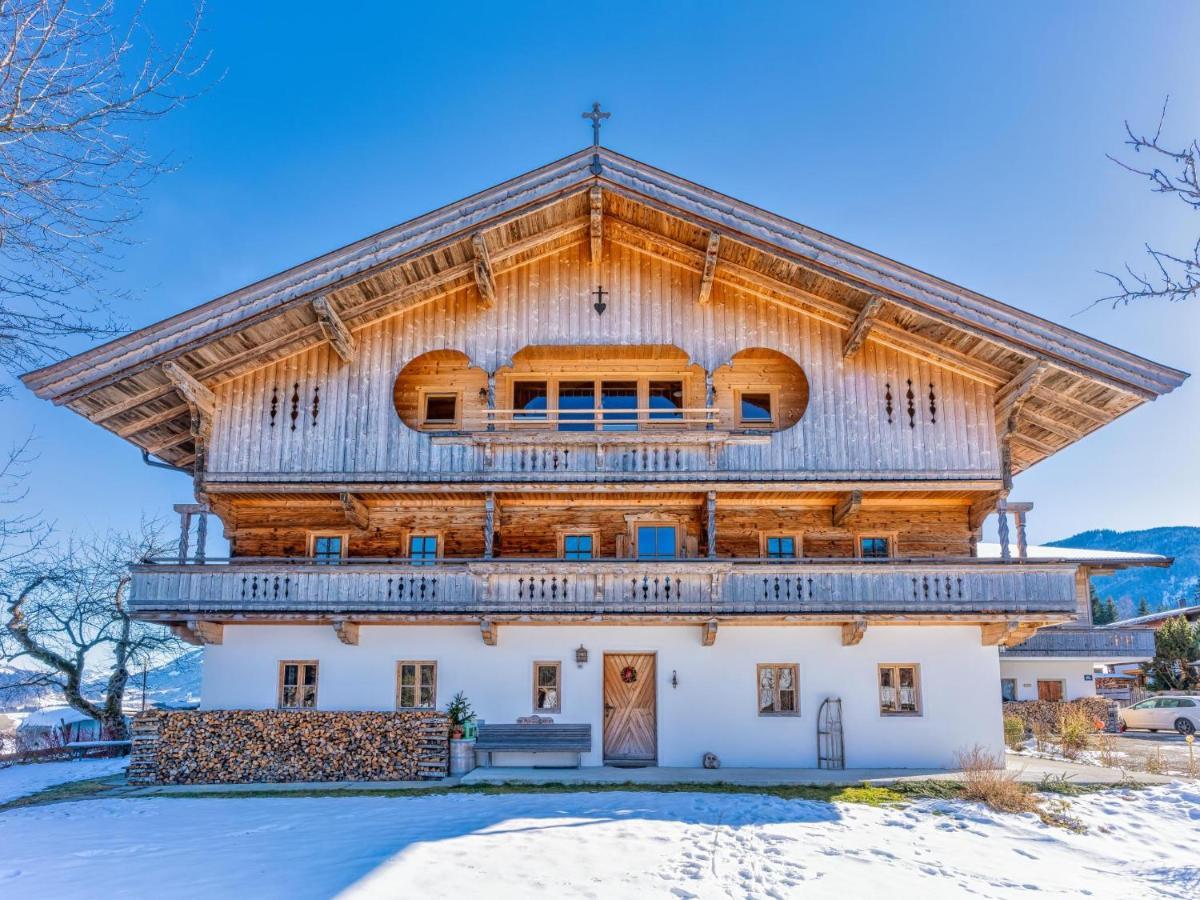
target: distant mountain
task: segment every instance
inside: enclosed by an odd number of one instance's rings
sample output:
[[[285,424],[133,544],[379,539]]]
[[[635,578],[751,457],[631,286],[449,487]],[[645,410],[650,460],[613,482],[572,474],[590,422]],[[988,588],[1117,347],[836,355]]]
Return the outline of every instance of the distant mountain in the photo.
[[[171,661],[146,671],[146,705],[164,707],[187,706],[198,702],[200,695],[202,652],[197,649],[189,651]],[[62,705],[63,701],[60,693],[52,687],[12,687],[26,677],[26,673],[10,667],[0,667],[0,710],[24,711]],[[133,712],[142,706],[142,672],[136,669],[131,675],[125,698],[126,711]],[[86,696],[98,696],[104,686],[99,678],[89,682],[84,692]]]
[[[1200,603],[1197,593],[1200,589],[1200,527],[1175,526],[1123,532],[1104,529],[1085,531],[1062,540],[1051,542],[1047,546],[1153,553],[1172,557],[1176,560],[1170,568],[1132,568],[1109,575],[1093,578],[1093,585],[1100,598],[1112,598],[1122,619],[1134,616],[1140,599],[1144,597],[1151,612],[1179,605],[1181,600],[1189,604]]]

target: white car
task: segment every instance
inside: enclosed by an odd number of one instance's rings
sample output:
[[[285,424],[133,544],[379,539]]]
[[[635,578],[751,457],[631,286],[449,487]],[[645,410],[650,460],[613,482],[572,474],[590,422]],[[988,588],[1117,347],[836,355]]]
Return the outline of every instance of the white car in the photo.
[[[1161,696],[1147,699],[1120,710],[1118,714],[1121,730],[1134,729],[1146,729],[1152,732],[1163,730],[1174,730],[1185,735],[1193,734],[1200,726],[1200,697],[1186,696]]]

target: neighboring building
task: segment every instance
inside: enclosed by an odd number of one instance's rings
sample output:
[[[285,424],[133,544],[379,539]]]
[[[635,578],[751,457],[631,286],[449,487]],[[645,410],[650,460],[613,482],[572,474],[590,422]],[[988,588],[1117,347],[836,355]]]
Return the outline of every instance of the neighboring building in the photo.
[[[1000,651],[1001,696],[1005,701],[1072,700],[1099,695],[1121,700],[1129,699],[1131,684],[1121,677],[1101,680],[1101,676],[1152,659],[1155,649],[1153,629],[1123,622],[1116,626],[1094,626],[1091,622],[1091,603],[1073,622],[1042,629],[1021,643],[1011,643]],[[1030,546],[1027,555],[1032,559],[1088,559],[1091,575],[1100,575],[1135,566],[1168,567],[1172,558],[1151,554],[1043,546]],[[979,556],[998,556],[1001,548],[993,544],[979,544]]]
[[[696,766],[707,751],[731,766],[815,766],[817,713],[824,698],[842,698],[846,765],[949,766],[960,747],[1002,748],[998,648],[1088,613],[1087,578],[1105,559],[975,556],[981,523],[1004,504],[1014,475],[1183,381],[1185,375],[610,151],[594,147],[23,378],[28,386],[193,476],[197,503],[180,507],[186,521],[219,518],[235,559],[193,558],[187,537],[177,557],[135,566],[130,609],[204,646],[203,708],[409,709],[443,705],[461,689],[488,723],[537,714],[592,726],[593,743],[583,762]]]
[[[1156,631],[1171,619],[1182,618],[1189,622],[1194,623],[1200,621],[1200,605],[1192,605],[1162,610],[1145,615],[1122,620],[1100,627],[1110,629],[1118,629],[1130,627],[1150,628]]]
[[[25,716],[16,729],[17,746],[24,750],[47,749],[75,742],[101,740],[101,723],[69,706],[42,709]]]

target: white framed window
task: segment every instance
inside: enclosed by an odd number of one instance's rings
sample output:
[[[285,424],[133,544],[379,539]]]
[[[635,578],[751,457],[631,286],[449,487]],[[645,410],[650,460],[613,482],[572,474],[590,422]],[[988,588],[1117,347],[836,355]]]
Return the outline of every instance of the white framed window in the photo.
[[[796,716],[800,714],[798,664],[759,664],[756,669],[757,679],[758,716]]]
[[[882,716],[918,716],[922,714],[919,664],[879,664],[878,669],[878,678],[880,710]]]
[[[401,661],[397,663],[397,675],[396,704],[398,709],[436,709],[437,662],[429,660]]]

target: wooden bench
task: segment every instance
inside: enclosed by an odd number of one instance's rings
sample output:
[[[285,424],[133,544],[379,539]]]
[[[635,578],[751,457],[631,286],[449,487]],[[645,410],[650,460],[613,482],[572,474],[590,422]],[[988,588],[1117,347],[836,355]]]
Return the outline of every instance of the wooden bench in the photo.
[[[591,750],[591,724],[485,724],[479,726],[474,750],[488,753],[486,765],[492,766],[492,752],[572,753],[576,756],[575,768],[581,765],[581,755]]]

